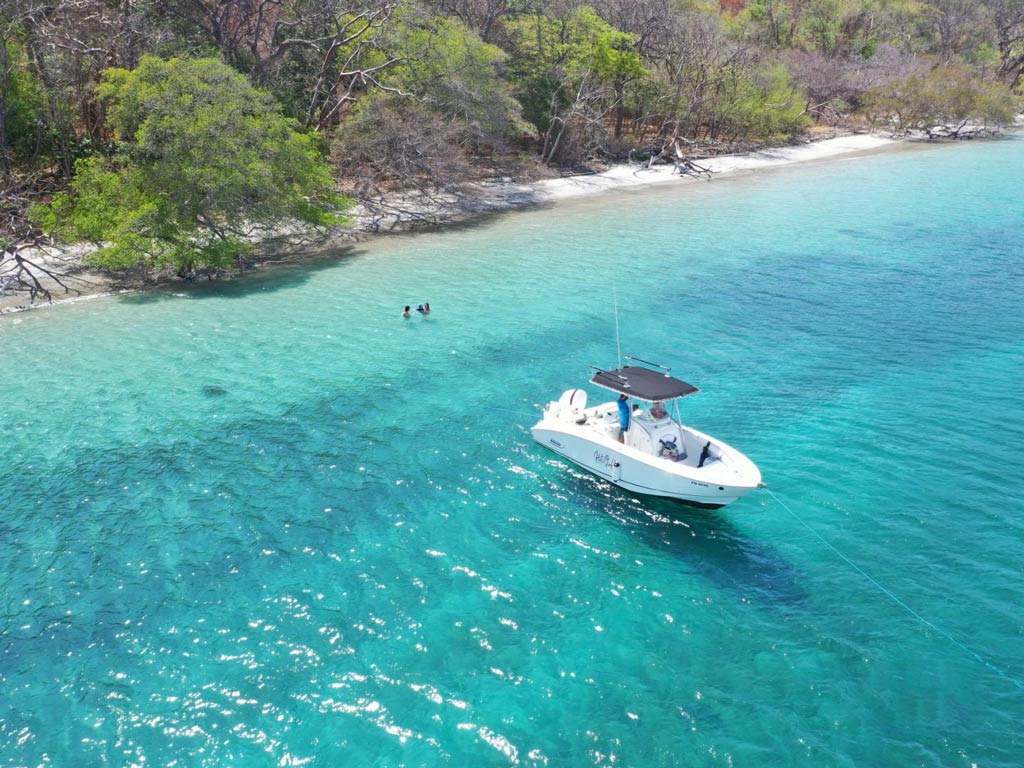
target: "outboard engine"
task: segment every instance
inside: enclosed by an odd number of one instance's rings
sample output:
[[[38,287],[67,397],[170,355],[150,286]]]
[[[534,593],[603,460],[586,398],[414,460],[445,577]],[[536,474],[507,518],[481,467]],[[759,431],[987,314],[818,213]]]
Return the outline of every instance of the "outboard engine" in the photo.
[[[587,395],[585,391],[581,389],[572,389],[564,392],[558,402],[558,409],[557,414],[558,418],[579,423],[586,419],[585,412],[587,401]]]

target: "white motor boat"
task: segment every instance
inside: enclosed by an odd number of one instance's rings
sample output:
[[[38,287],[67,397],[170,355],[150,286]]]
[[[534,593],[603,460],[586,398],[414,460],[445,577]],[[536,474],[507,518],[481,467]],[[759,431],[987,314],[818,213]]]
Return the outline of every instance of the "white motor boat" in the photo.
[[[611,401],[587,408],[587,392],[581,389],[568,390],[546,407],[542,419],[531,428],[535,441],[598,476],[632,492],[676,499],[689,505],[713,509],[727,505],[761,486],[761,474],[756,465],[741,452],[721,441],[681,423],[677,400],[699,391],[695,386],[669,375],[671,369],[629,356],[625,359],[644,365],[627,365],[614,370],[596,369],[591,383],[625,397],[630,416],[627,430],[621,430],[619,401]],[[642,407],[629,403],[629,399],[640,401]]]

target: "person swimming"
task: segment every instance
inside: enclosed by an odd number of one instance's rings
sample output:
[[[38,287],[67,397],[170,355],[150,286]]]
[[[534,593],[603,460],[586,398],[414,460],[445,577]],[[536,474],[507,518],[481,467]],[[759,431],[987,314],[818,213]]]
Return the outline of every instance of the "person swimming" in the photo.
[[[404,308],[403,315],[402,313],[403,318],[409,318],[411,315],[411,309],[410,305],[406,305]]]
[[[421,314],[429,314],[431,310],[430,311],[430,306],[428,302],[419,305],[418,306],[416,311]]]

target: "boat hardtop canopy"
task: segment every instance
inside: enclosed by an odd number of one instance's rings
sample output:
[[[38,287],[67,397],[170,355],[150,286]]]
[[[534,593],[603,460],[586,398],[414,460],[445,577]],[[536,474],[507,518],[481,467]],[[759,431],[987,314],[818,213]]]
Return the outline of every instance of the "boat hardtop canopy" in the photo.
[[[597,369],[590,382],[607,390],[645,401],[666,401],[680,398],[699,392],[698,388],[686,382],[669,375],[666,368],[664,372],[644,367],[628,365],[614,370]]]

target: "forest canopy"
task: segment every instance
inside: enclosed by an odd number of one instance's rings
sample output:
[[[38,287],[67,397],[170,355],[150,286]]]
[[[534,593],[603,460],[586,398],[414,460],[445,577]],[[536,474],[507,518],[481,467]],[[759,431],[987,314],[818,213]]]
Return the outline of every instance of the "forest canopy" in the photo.
[[[224,265],[247,253],[251,227],[293,221],[325,225],[345,209],[334,189],[367,196],[398,188],[440,188],[525,163],[569,166],[624,158],[632,149],[655,154],[683,145],[712,153],[742,142],[788,142],[814,125],[876,128],[897,134],[960,136],[1001,129],[1014,121],[1024,80],[1024,0],[377,0],[64,0],[0,0],[0,170],[3,174],[3,236],[7,251],[44,230],[104,244],[95,257],[107,267]],[[36,207],[35,222],[25,216],[30,204],[53,200],[49,208]]]

